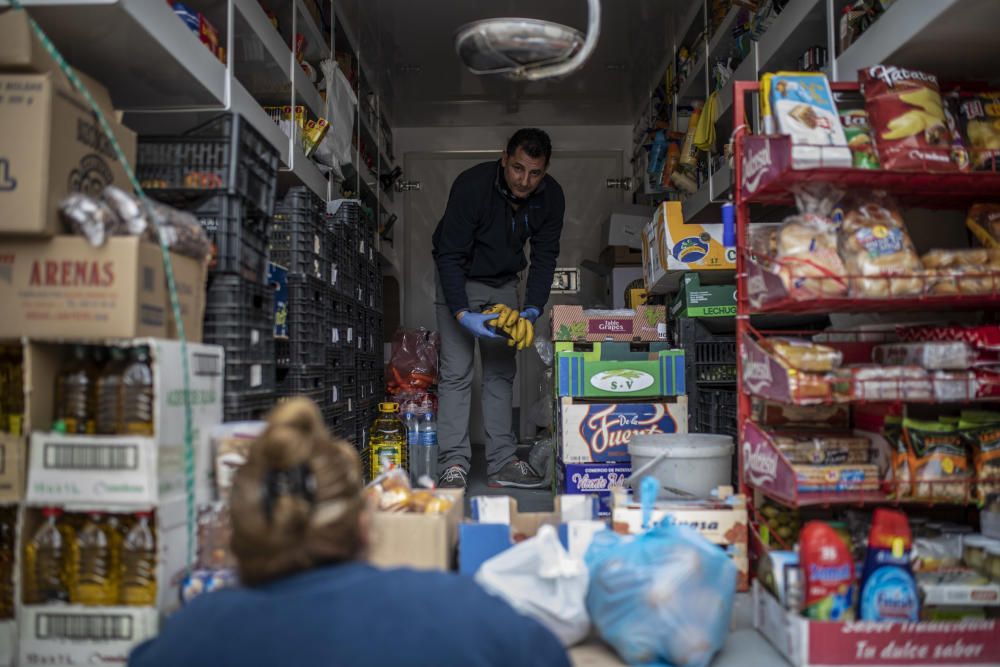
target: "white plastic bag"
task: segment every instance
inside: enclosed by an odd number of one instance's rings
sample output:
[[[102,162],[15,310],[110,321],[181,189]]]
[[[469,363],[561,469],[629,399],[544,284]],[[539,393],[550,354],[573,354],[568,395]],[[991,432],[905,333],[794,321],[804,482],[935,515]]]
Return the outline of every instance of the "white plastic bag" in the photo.
[[[508,549],[484,563],[475,575],[476,581],[487,591],[504,599],[518,611],[537,620],[557,636],[566,647],[582,641],[589,633],[590,623],[586,608],[586,597],[589,580],[588,570],[582,560],[572,558],[561,544],[555,529],[548,525],[543,525],[535,536]]]
[[[330,124],[330,128],[323,140],[313,153],[313,157],[323,171],[331,171],[337,180],[343,179],[342,167],[351,162],[351,146],[354,124],[354,115],[357,99],[348,81],[335,61],[329,59],[321,62],[320,66],[323,73],[327,94],[325,112]]]

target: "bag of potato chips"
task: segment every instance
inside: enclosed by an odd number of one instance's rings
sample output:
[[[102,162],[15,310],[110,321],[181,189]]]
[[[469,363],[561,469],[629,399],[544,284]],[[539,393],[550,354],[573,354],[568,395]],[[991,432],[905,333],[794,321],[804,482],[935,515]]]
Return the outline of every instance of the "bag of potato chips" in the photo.
[[[876,65],[858,72],[880,164],[887,170],[922,171],[952,171],[968,169],[969,161],[953,115],[943,102],[936,76],[924,72],[886,65]]]

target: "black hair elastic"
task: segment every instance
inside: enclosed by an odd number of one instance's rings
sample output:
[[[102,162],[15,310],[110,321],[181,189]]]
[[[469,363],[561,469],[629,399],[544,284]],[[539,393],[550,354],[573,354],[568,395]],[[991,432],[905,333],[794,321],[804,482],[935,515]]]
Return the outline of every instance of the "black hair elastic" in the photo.
[[[301,497],[311,504],[315,503],[315,494],[316,488],[314,475],[308,463],[304,463],[287,469],[269,470],[265,475],[263,505],[268,524],[272,521],[273,507],[277,499],[287,495]]]

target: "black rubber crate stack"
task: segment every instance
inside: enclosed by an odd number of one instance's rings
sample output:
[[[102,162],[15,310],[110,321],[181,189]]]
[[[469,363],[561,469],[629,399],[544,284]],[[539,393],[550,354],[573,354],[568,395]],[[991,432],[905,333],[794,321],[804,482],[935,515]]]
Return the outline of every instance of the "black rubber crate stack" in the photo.
[[[730,334],[712,334],[699,319],[683,318],[676,321],[677,345],[685,350],[685,357],[689,414],[689,431],[699,433],[715,433],[735,436],[737,428],[736,407],[736,345],[735,336]]]
[[[334,306],[330,281],[330,249],[323,218],[324,203],[304,186],[290,189],[276,207],[270,245],[272,263],[288,268],[288,285],[287,338],[277,341],[277,357],[279,361],[277,390],[280,397],[305,396],[314,400],[325,415],[334,404],[328,377],[328,349],[331,343],[331,326]]]
[[[143,136],[139,138],[136,174],[148,195],[194,214],[213,243],[204,322],[204,342],[225,347],[226,364],[224,418],[229,421],[259,418],[272,407],[276,395],[273,292],[266,284],[269,235],[277,182],[278,152],[239,115],[229,113],[220,115],[180,136]]]

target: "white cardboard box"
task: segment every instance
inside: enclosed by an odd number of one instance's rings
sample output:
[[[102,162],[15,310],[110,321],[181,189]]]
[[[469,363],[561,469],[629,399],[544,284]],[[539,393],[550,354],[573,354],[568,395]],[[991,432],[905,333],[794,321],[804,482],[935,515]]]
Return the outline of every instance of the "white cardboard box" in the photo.
[[[16,620],[5,620],[0,623],[0,667],[8,667],[14,664],[14,660],[16,655],[17,625]]]
[[[32,341],[26,346],[29,383],[28,421],[33,431],[30,446],[26,502],[33,505],[47,504],[113,508],[157,505],[185,495],[183,374],[180,342],[155,339],[136,339],[130,343],[150,347],[154,382],[154,437],[82,435],[65,435],[48,431],[54,414],[51,393],[64,345]],[[210,444],[208,440],[210,428],[222,421],[224,351],[222,347],[188,343],[193,430],[196,461],[196,498],[203,503],[209,499]]]
[[[592,462],[629,463],[628,443],[636,434],[677,433],[688,433],[688,396],[680,395],[668,401],[652,399],[642,402],[608,403],[581,402],[564,396],[558,405],[557,428],[560,438],[560,448],[561,460],[565,463],[588,463]]]

